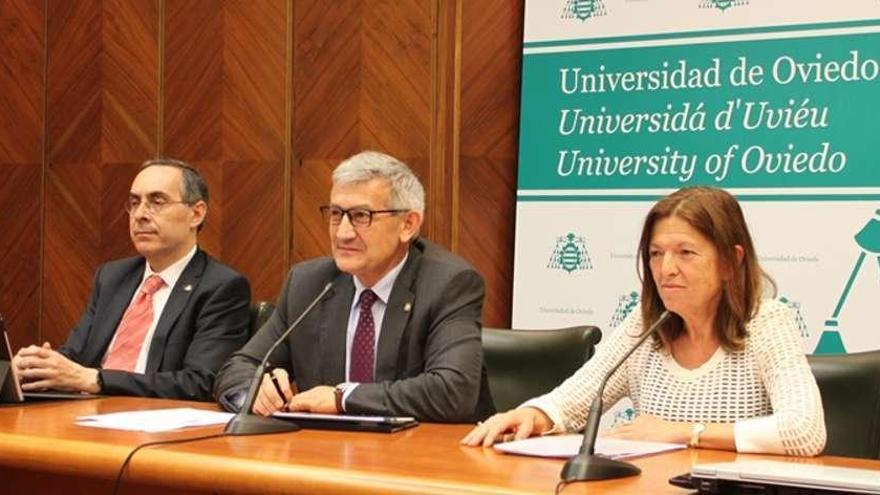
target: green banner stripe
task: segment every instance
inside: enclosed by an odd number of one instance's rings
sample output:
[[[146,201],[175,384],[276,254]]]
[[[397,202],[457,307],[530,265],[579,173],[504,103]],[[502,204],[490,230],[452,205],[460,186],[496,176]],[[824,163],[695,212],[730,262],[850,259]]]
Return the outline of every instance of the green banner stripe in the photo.
[[[517,196],[517,202],[552,202],[556,201],[577,202],[590,202],[594,201],[599,202],[641,201],[655,201],[663,197],[662,195],[630,195],[626,196],[604,195],[576,196],[570,195],[550,195],[546,196]]]
[[[778,33],[808,30],[837,29],[880,26],[880,19],[871,19],[869,20],[849,21],[829,23],[818,23],[778,26],[769,26],[765,27],[699,31],[611,37],[565,40],[557,40],[534,42],[523,42],[523,50],[533,48],[556,47],[624,42],[633,42],[676,39],[683,38],[710,37],[732,35]]]
[[[875,148],[877,118],[880,114],[880,32],[795,39],[726,42],[707,47],[696,42],[688,45],[555,53],[523,57],[522,106],[520,124],[518,186],[526,190],[558,190],[558,195],[577,190],[650,189],[676,189],[684,185],[707,183],[730,188],[780,188],[795,187],[880,188]],[[644,76],[632,90],[605,83],[638,73]],[[754,69],[759,69],[759,79],[749,80]],[[862,190],[841,194],[874,193]]]

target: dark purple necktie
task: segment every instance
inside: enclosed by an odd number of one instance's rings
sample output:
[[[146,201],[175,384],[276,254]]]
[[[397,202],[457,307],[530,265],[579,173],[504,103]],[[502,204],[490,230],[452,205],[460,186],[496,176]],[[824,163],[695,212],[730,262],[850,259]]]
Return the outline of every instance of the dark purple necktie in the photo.
[[[375,325],[371,308],[377,297],[373,291],[366,289],[361,293],[358,304],[359,308],[359,316],[351,351],[350,370],[349,381],[357,383],[365,383],[374,381],[373,371],[374,365]]]

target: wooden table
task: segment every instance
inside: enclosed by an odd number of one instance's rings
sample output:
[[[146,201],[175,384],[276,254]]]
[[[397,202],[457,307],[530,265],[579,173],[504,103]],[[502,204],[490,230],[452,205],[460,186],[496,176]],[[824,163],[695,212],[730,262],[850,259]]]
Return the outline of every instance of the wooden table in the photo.
[[[553,493],[564,461],[508,456],[489,449],[459,447],[458,440],[470,429],[467,425],[424,424],[408,431],[390,434],[305,430],[292,433],[245,437],[226,437],[175,445],[148,447],[136,453],[124,476],[121,493],[191,493],[195,492],[262,493],[410,493],[427,494],[510,493]],[[0,407],[0,478],[4,493],[110,493],[122,461],[135,446],[144,442],[194,437],[222,431],[221,426],[155,434],[113,431],[74,425],[76,416],[132,410],[183,407],[217,408],[213,404],[133,398],[108,398],[97,400],[43,403]],[[667,483],[668,478],[688,471],[692,464],[760,457],[708,450],[686,450],[634,460],[643,470],[643,475],[624,479],[568,485],[563,494],[608,493],[688,493]],[[825,457],[810,459],[773,457],[780,460],[880,469],[880,461]]]

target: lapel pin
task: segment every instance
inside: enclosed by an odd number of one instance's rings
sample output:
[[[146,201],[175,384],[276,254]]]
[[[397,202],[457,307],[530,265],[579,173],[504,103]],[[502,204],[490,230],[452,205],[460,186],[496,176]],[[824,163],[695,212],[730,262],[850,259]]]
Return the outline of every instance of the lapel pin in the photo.
[[[191,284],[188,284],[183,287],[184,292],[185,291],[188,292],[192,291],[193,288]]]
[[[406,302],[403,308],[404,312],[410,312],[412,305],[410,302]]]

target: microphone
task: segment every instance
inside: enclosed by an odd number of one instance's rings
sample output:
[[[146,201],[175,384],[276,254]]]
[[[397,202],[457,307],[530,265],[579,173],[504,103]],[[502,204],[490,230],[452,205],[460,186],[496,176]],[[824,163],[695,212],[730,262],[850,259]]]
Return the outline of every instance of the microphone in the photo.
[[[647,338],[654,334],[661,325],[671,316],[667,309],[660,316],[649,328],[633,347],[624,355],[604,377],[598,388],[596,396],[592,404],[584,431],[584,438],[578,454],[567,461],[561,473],[561,480],[566,483],[575,481],[600,480],[624,477],[640,474],[641,470],[635,465],[625,462],[611,459],[594,454],[596,439],[603,406],[602,398],[607,381],[629,357]]]
[[[253,414],[252,409],[270,356],[332,288],[333,282],[325,284],[323,289],[298,317],[273,344],[265,354],[260,364],[256,369],[244,402],[240,410],[227,424],[224,430],[224,434],[235,435],[245,435],[296,431],[300,428],[294,423]]]

